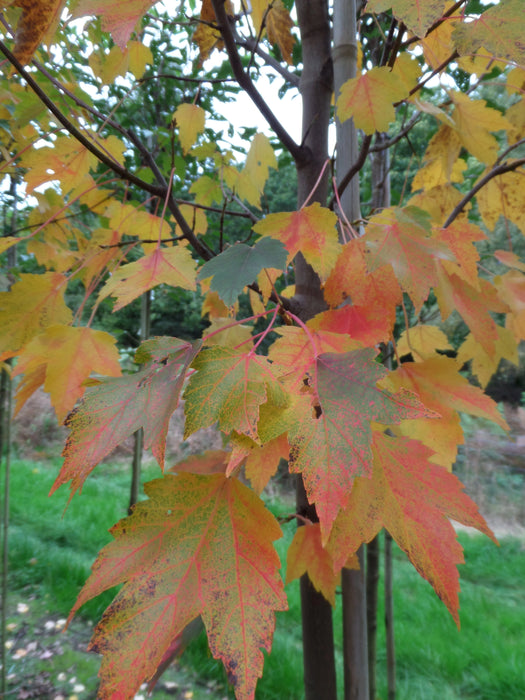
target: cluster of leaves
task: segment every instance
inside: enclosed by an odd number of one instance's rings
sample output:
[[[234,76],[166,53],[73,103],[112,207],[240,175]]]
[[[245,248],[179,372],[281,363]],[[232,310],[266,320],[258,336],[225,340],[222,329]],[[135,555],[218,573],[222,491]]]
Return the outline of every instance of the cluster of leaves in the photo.
[[[353,118],[367,148],[374,133],[387,131],[399,105],[434,119],[436,126],[406,203],[374,213],[365,223],[363,234],[328,207],[306,202],[298,211],[257,215],[270,168],[278,167],[273,146],[263,133],[253,135],[242,166],[207,123],[210,115],[195,98],[164,109],[149,134],[118,115],[148,80],[162,80],[162,71],[143,73],[153,60],[148,38],[167,35],[166,66],[184,39],[165,29],[184,18],[166,16],[149,0],[123,3],[83,0],[68,4],[72,19],[96,16],[82,26],[59,22],[64,0],[22,0],[4,4],[5,27],[15,27],[14,46],[1,45],[19,77],[7,71],[0,88],[1,169],[36,202],[27,215],[27,236],[13,232],[0,238],[0,253],[17,245],[44,270],[20,275],[0,298],[0,361],[17,357],[14,376],[24,375],[17,392],[18,407],[42,384],[70,431],[55,489],[69,482],[73,496],[99,462],[139,427],[163,471],[167,424],[182,395],[185,403],[185,436],[216,423],[229,447],[169,467],[163,477],[146,485],[147,499],[112,529],[114,541],[102,550],[74,608],[116,584],[124,584],[93,635],[92,648],[103,654],[100,697],[128,698],[163,666],[187,625],[201,615],[213,654],[224,661],[238,698],[252,698],[273,633],[275,611],[287,608],[274,542],[282,534],[276,518],[266,509],[260,495],[284,458],[301,478],[320,521],[299,529],[289,550],[288,581],[305,573],[332,604],[342,567],[355,565],[354,552],[385,526],[458,620],[458,566],[463,557],[449,518],[493,535],[451,470],[461,440],[460,411],[487,418],[505,427],[494,402],[459,373],[466,362],[483,388],[504,358],[516,363],[518,342],[525,337],[525,266],[510,248],[496,252],[500,275],[480,275],[478,243],[496,226],[500,217],[524,230],[520,184],[525,160],[517,155],[525,135],[523,22],[519,0],[506,0],[471,17],[462,2],[369,0],[362,23],[381,21],[377,13],[392,12],[404,47],[391,64],[364,69],[337,94],[336,111],[341,122]],[[99,302],[112,296],[117,310],[162,284],[204,294],[202,312],[211,324],[199,342],[159,336],[142,344],[135,356],[141,370],[122,377],[113,337],[93,327]],[[232,2],[186,2],[196,28],[190,38],[198,53],[187,74],[167,78],[195,81],[208,58],[227,47],[231,37],[219,20],[218,7],[249,33],[232,38],[254,52],[266,41],[272,66],[295,63],[293,19],[282,0],[251,0],[251,13],[239,13]],[[291,280],[298,253],[313,268],[322,286],[326,309],[306,321]],[[444,79],[439,100],[425,99],[424,85],[454,61],[471,76],[473,90],[464,95]],[[472,93],[492,69],[514,99],[504,115]],[[458,313],[470,330],[455,354],[441,326],[429,323],[425,310],[432,297],[442,321]],[[252,221],[256,239],[224,247],[222,219],[228,215]],[[80,283],[85,293],[79,308],[69,309],[64,300],[68,285]],[[463,180],[468,158],[475,159],[483,169],[473,186]],[[121,95],[102,110],[100,96],[120,80]],[[241,86],[252,85],[247,61],[232,69]],[[64,56],[89,57],[87,79]],[[220,59],[206,72],[206,80],[223,80],[225,68]],[[79,325],[87,298],[98,296],[87,325]],[[247,291],[252,310],[248,319],[239,313],[239,298]],[[394,333],[400,309],[406,326],[397,338]],[[395,369],[388,370],[378,361],[390,353]],[[475,198],[477,221],[468,218]],[[219,232],[207,228],[219,216]],[[89,209],[90,228],[82,221]],[[238,478],[242,469],[250,486]]]

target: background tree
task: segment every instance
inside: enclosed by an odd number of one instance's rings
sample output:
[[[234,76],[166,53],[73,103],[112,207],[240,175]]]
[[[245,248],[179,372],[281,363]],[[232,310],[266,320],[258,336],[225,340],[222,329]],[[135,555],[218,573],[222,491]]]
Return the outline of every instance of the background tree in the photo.
[[[217,422],[229,446],[178,464],[145,487],[147,498],[112,529],[114,541],[102,550],[73,609],[114,584],[124,584],[93,635],[92,649],[103,654],[100,697],[132,697],[142,681],[158,678],[192,621],[202,617],[213,656],[223,660],[238,698],[252,698],[272,636],[275,611],[287,608],[274,543],[281,526],[259,497],[283,457],[297,478],[297,531],[288,554],[287,579],[301,578],[306,698],[336,698],[332,606],[340,577],[345,611],[345,697],[365,698],[369,695],[362,549],[384,526],[458,620],[458,565],[463,557],[449,517],[494,536],[450,470],[462,437],[458,411],[485,416],[505,426],[493,401],[461,374],[465,364],[483,388],[504,358],[517,362],[517,342],[523,338],[523,264],[514,252],[512,229],[523,230],[520,188],[523,171],[523,18],[517,0],[504,0],[490,7],[469,1],[424,0],[413,5],[400,0],[320,0],[182,3],[168,13],[161,3],[39,0],[4,4],[2,52],[6,58],[0,117],[2,169],[23,181],[29,205],[26,228],[1,238],[0,252],[17,245],[35,269],[20,276],[0,300],[0,360],[17,357],[18,405],[42,384],[70,431],[55,489],[69,482],[72,497],[101,459],[138,428],[163,470],[167,424],[183,392],[187,435]],[[168,286],[182,291],[210,321],[201,338],[159,336],[141,343],[134,357],[140,370],[121,376],[114,339],[97,327],[110,296],[118,313],[151,289],[154,303],[174,299]],[[303,130],[297,142],[282,126],[278,107],[262,98],[258,78],[269,74],[278,94],[300,91]],[[217,125],[220,104],[241,93],[248,96],[272,133]],[[264,193],[269,173],[280,165],[284,174],[294,167],[297,181],[297,211]],[[503,217],[509,236],[489,267],[475,248]],[[453,339],[450,318],[460,314],[466,331]],[[337,145],[333,156],[329,138],[334,121]],[[385,199],[390,180],[393,206]],[[251,487],[237,478],[242,468]]]

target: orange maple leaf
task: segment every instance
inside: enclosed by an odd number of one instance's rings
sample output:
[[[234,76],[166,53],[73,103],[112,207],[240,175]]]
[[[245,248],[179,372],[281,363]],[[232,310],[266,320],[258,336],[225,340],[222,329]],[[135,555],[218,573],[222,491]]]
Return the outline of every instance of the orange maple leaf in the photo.
[[[99,693],[101,699],[132,697],[142,682],[153,677],[174,639],[197,615],[201,615],[207,631],[210,648],[214,657],[222,659],[239,700],[253,700],[256,683],[262,672],[264,658],[261,649],[270,650],[275,621],[274,611],[288,608],[279,572],[280,562],[272,543],[283,535],[278,523],[256,495],[236,479],[217,474],[209,476],[183,474],[178,476],[169,475],[144,485],[148,500],[138,503],[132,515],[112,528],[113,541],[103,549],[93,567],[92,573],[80,594],[69,618],[88,600],[117,584],[124,584],[95,631],[89,648],[103,655]],[[122,646],[124,636],[128,642]]]
[[[28,397],[35,389],[35,382],[39,379],[44,382],[44,388],[49,394],[58,419],[61,423],[85,391],[84,382],[93,372],[111,376],[121,375],[118,352],[115,346],[116,340],[106,332],[94,330],[90,328],[53,325],[34,338],[25,346],[20,354],[13,376],[25,375],[17,390],[17,413]]]
[[[315,203],[298,211],[270,214],[253,226],[256,233],[281,240],[288,251],[288,263],[300,252],[324,282],[334,267],[341,248],[339,243],[336,229],[337,217],[333,212]]]
[[[308,573],[309,578],[315,589],[321,593],[331,605],[335,607],[335,592],[340,579],[340,571],[334,572],[334,564],[331,554],[323,547],[321,539],[321,532],[319,523],[313,523],[297,528],[287,553],[286,584],[301,577],[304,573]]]
[[[356,551],[363,542],[369,542],[384,526],[407,555],[418,572],[431,583],[459,626],[458,608],[459,576],[456,565],[464,562],[461,546],[457,540],[450,518],[470,527],[475,527],[497,542],[492,532],[479,512],[475,503],[464,493],[462,484],[455,476],[429,461],[432,451],[417,441],[404,438],[392,438],[376,432],[373,447],[374,457],[371,478],[356,478],[346,509],[340,513],[334,525],[327,547],[334,559],[335,566],[341,567],[349,554]]]
[[[15,0],[12,4],[22,8],[22,13],[16,29],[14,54],[23,65],[29,63],[39,45],[53,36],[59,21],[62,10],[66,0]]]

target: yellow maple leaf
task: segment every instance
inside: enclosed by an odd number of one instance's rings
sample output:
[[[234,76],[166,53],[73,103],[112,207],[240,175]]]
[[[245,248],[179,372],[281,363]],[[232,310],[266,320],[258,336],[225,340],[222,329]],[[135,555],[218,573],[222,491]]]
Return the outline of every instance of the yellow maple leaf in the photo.
[[[236,189],[239,196],[255,206],[260,207],[260,198],[269,175],[269,167],[277,169],[277,160],[273,149],[269,141],[268,137],[261,133],[257,133],[252,142],[243,168],[238,177]]]
[[[400,77],[404,84],[408,92],[416,86],[421,75],[421,68],[417,60],[407,53],[401,53],[397,58],[392,70],[394,74]]]
[[[216,16],[212,5],[211,0],[203,0],[201,8],[200,21],[193,36],[193,41],[198,45],[200,54],[200,63],[202,64],[210,55],[215,48],[222,49],[223,45],[220,32],[212,26],[216,23]],[[233,6],[230,0],[226,0],[225,4],[225,8],[228,15],[233,15]]]
[[[187,103],[183,103],[178,106],[173,115],[175,121],[179,130],[179,138],[184,154],[187,154],[196,141],[199,134],[203,132],[205,127],[205,111],[197,105]]]
[[[235,319],[230,318],[216,317],[211,320],[211,325],[204,331],[205,341],[205,345],[209,346],[216,345],[233,348],[243,346],[247,348],[251,347],[252,333],[252,329],[249,325],[239,324],[232,325]],[[216,333],[209,337],[205,337],[212,333]]]
[[[505,359],[518,366],[519,361],[516,337],[515,333],[510,329],[497,326],[497,332],[498,336],[495,342],[493,351],[487,352],[474,337],[472,333],[469,334],[458,350],[456,359],[459,368],[463,367],[467,362],[471,361],[471,370],[476,376],[482,388],[486,387],[492,376],[496,373],[501,359]]]
[[[427,190],[440,185],[452,182],[463,182],[463,171],[467,166],[466,162],[459,158],[461,147],[461,141],[456,131],[447,125],[442,125],[430,141],[424,156],[424,164],[415,175],[412,184],[412,192],[420,189]]]
[[[397,344],[397,353],[401,356],[411,353],[416,361],[421,361],[434,356],[438,355],[437,350],[453,350],[445,333],[439,327],[423,324],[419,324],[409,329],[404,330]]]
[[[337,101],[337,115],[342,122],[352,117],[357,128],[363,129],[366,134],[372,134],[377,131],[381,132],[387,131],[389,125],[395,118],[395,112],[393,104],[407,97],[408,91],[405,84],[400,76],[387,67],[375,67],[360,76],[351,79],[343,84],[340,95]]]
[[[503,216],[514,223],[523,230],[525,226],[525,210],[523,206],[523,173],[521,169],[513,172],[508,172],[493,178],[480,190],[476,196],[478,207],[484,223],[490,230],[494,229],[500,217]]]
[[[64,292],[67,279],[62,274],[55,272],[47,272],[41,275],[29,274],[22,274],[9,291],[0,293],[0,360],[13,356],[21,348],[34,337],[53,324],[69,324],[73,315],[64,302]]]
[[[462,193],[451,184],[444,184],[433,187],[415,195],[407,202],[407,206],[415,206],[427,212],[430,216],[433,224],[438,226],[443,225],[447,218],[455,207],[463,198]],[[471,207],[470,202],[458,217],[460,219],[466,218],[467,214]]]
[[[178,245],[170,248],[156,248],[153,252],[134,262],[124,265],[114,272],[101,291],[99,298],[103,299],[111,295],[118,298],[113,310],[118,310],[122,308],[146,291],[164,283],[172,286],[190,290],[196,290],[196,263],[193,259],[189,250],[185,247]]]
[[[85,391],[84,382],[93,372],[109,376],[121,376],[118,352],[115,346],[116,340],[106,332],[84,327],[75,327],[60,325],[51,325],[41,334],[33,338],[23,349],[19,356],[13,376],[25,375],[17,391],[16,413],[18,412],[28,397],[35,389],[35,383],[44,383],[44,388],[49,394],[59,422],[63,421]],[[30,391],[26,391],[29,384]]]
[[[474,156],[483,163],[490,164],[496,160],[498,154],[499,144],[492,132],[503,130],[508,130],[511,126],[508,120],[504,117],[497,110],[487,107],[485,100],[471,100],[469,96],[459,92],[450,92],[449,95],[454,103],[455,109],[452,116],[460,139],[464,147]]]
[[[391,8],[395,17],[401,21],[418,37],[424,37],[426,33],[433,23],[441,18],[445,8],[445,0],[428,0],[415,2],[412,0],[369,0],[367,6],[367,10],[375,12],[383,12]]]
[[[419,42],[422,47],[425,60],[430,67],[435,70],[445,63],[450,57],[454,51],[454,45],[452,39],[453,24],[449,21],[444,21],[427,36]]]

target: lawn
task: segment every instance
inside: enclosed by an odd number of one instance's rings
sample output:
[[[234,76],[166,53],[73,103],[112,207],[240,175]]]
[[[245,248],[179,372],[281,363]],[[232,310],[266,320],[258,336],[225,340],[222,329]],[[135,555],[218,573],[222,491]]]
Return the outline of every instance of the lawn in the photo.
[[[86,605],[66,633],[59,631],[99,549],[111,539],[107,528],[126,514],[129,485],[128,468],[121,465],[101,465],[87,482],[81,495],[75,496],[64,513],[69,493],[63,488],[50,499],[47,495],[60,463],[17,461],[12,466],[10,550],[10,595],[8,607],[9,648],[8,653],[12,697],[67,698],[75,696],[80,700],[96,697],[98,656],[84,653],[92,628],[111,599],[110,593]],[[504,538],[499,549],[486,538],[461,532],[458,536],[465,549],[466,564],[461,567],[461,632],[432,590],[409,565],[404,554],[395,548],[395,609],[398,700],[466,700],[502,700],[525,697],[525,676],[523,669],[525,614],[525,542],[517,538]],[[302,669],[298,582],[288,585],[290,611],[278,615],[272,655],[266,661],[264,677],[257,688],[257,700],[299,700],[302,696]],[[152,697],[200,700],[207,698],[233,698],[221,666],[210,657],[204,634],[191,645],[180,662],[162,678]],[[383,609],[379,610],[377,698],[387,698],[384,659]],[[284,538],[277,544],[282,559],[295,528],[292,522],[284,526]],[[281,498],[268,504],[277,515],[287,513]],[[159,475],[158,467],[146,468],[146,480]],[[340,605],[335,606],[336,630],[340,630]],[[339,652],[339,680],[343,676]],[[340,633],[336,643],[341,650]]]

